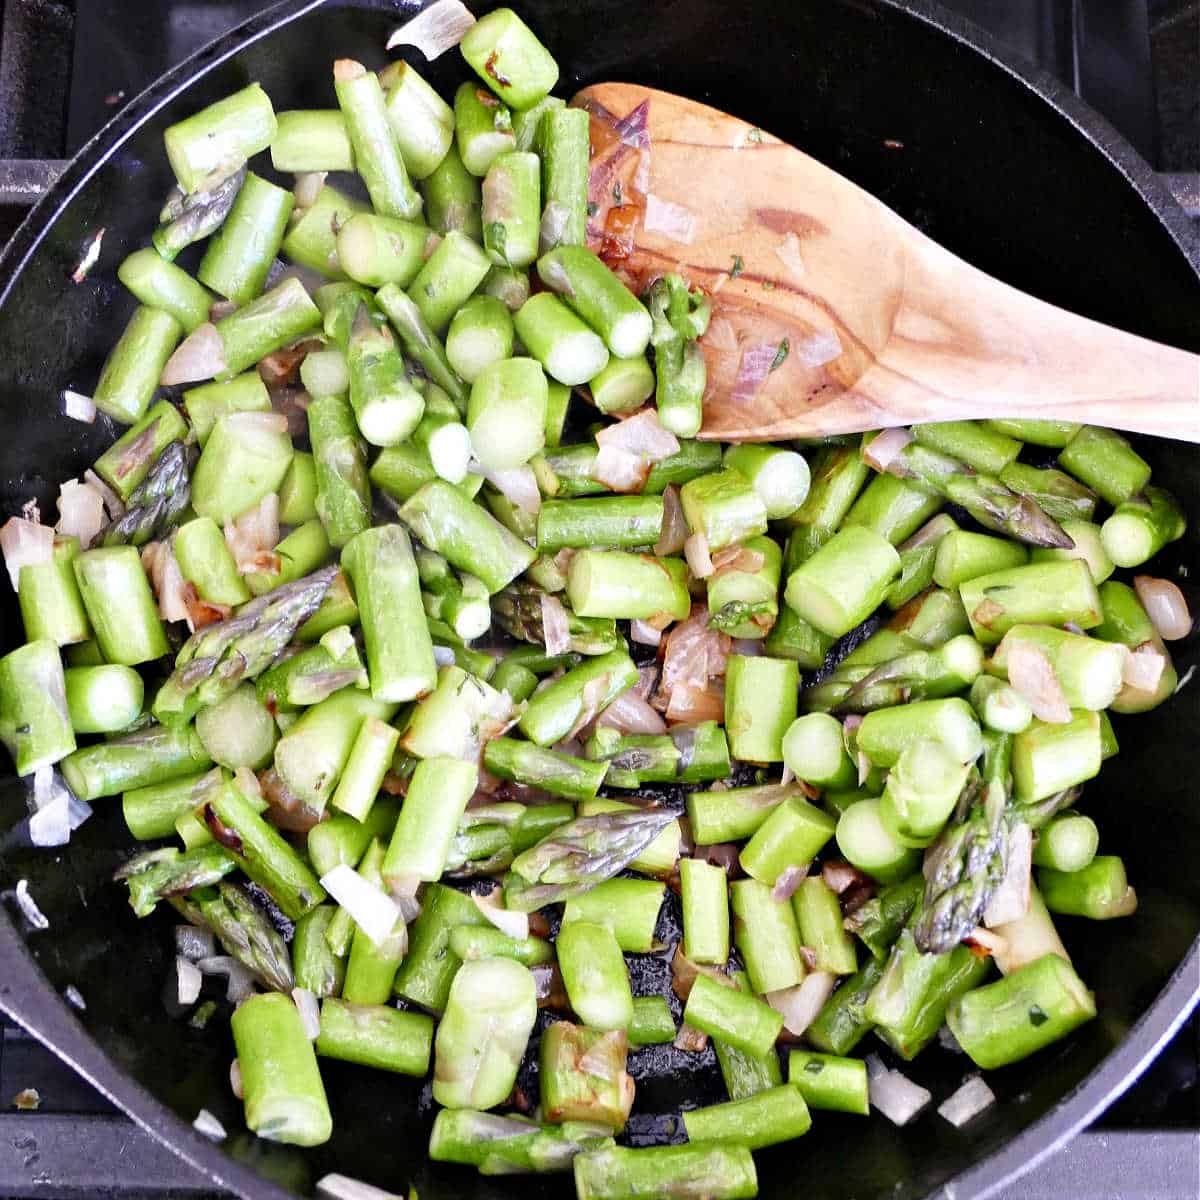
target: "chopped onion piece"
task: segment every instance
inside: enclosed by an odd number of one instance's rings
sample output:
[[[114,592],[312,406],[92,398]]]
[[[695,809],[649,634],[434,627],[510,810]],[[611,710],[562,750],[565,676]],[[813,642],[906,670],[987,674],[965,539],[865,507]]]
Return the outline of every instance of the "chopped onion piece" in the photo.
[[[1007,941],[1002,935],[993,932],[981,926],[977,926],[962,940],[974,949],[982,950],[985,956],[992,956],[1003,955],[1007,950]]]
[[[965,1053],[947,1024],[943,1023],[939,1029],[937,1036],[939,1045],[944,1049],[952,1053],[961,1054]]]
[[[545,646],[547,654],[554,656],[565,654],[570,649],[569,619],[565,608],[559,599],[551,594],[544,593],[541,597],[541,611]]]
[[[1166,579],[1140,575],[1134,577],[1134,588],[1159,636],[1168,641],[1182,639],[1191,632],[1192,621],[1184,595],[1176,584]]]
[[[619,493],[638,493],[644,485],[649,474],[650,463],[641,456],[619,447],[602,445],[599,449],[592,470],[592,478]]]
[[[630,625],[630,638],[633,643],[657,647],[661,643],[662,637],[662,631],[655,628],[644,620],[634,618]]]
[[[141,561],[157,596],[159,613],[164,621],[190,621],[189,599],[192,586],[184,578],[169,543],[153,541],[142,548]]]
[[[832,973],[812,970],[798,986],[765,993],[764,998],[768,1004],[783,1016],[785,1029],[797,1036],[803,1034],[819,1013],[832,994],[837,981]]]
[[[1022,822],[1015,825],[1010,832],[1005,874],[992,896],[984,912],[983,925],[990,929],[1020,919],[1028,911],[1030,902],[1032,843],[1032,832],[1028,824]]]
[[[203,975],[224,975],[227,981],[226,996],[235,1005],[254,993],[254,975],[242,964],[230,956],[219,955],[199,960],[196,965]]]
[[[683,1021],[680,1026],[673,1044],[674,1048],[684,1052],[693,1053],[702,1053],[708,1046],[708,1035]]]
[[[752,657],[763,656],[765,652],[762,639],[733,639],[731,646],[731,653],[744,657]]]
[[[820,331],[797,343],[792,350],[798,360],[806,366],[813,368],[821,367],[839,358],[844,350],[836,332],[831,331]]]
[[[264,496],[258,504],[244,512],[233,522],[226,521],[223,532],[226,544],[234,558],[239,574],[258,572],[277,575],[280,570],[280,560],[275,548],[280,541],[279,496],[273,492]]]
[[[225,1129],[219,1120],[208,1110],[202,1108],[193,1122],[193,1126],[197,1132],[208,1139],[218,1143],[224,1141],[227,1136]]]
[[[27,879],[22,878],[16,883],[15,895],[18,906],[28,923],[36,930],[43,931],[49,928],[49,922],[38,906],[29,892]]]
[[[913,435],[907,427],[895,427],[883,431],[862,448],[862,459],[877,472],[886,472],[889,466],[903,449],[913,441]]]
[[[89,483],[69,480],[61,485],[57,503],[60,516],[56,531],[63,536],[74,536],[78,538],[82,549],[88,549],[106,523],[104,499],[101,493]]]
[[[614,728],[625,734],[643,734],[660,735],[666,733],[667,727],[661,715],[633,688],[620,695],[608,705],[598,719],[596,724]]]
[[[64,415],[80,422],[90,424],[94,423],[97,413],[97,409],[92,398],[86,395],[66,388],[63,393],[63,409]]]
[[[721,722],[724,714],[724,699],[723,688],[715,684],[705,688],[698,688],[688,684],[680,684],[673,689],[665,715],[669,722],[692,724],[711,720]]]
[[[214,324],[206,323],[197,327],[176,349],[165,364],[160,379],[161,384],[168,387],[186,383],[197,383],[212,379],[226,370],[225,350],[221,335]]]
[[[900,1072],[884,1068],[873,1074],[868,1065],[868,1086],[870,1103],[895,1125],[904,1126],[925,1109],[932,1099],[931,1092],[913,1082]]]
[[[320,1015],[318,1002],[316,996],[308,989],[297,987],[292,990],[292,998],[299,1012],[307,1035],[310,1041],[315,1041],[320,1033]]]
[[[692,576],[697,579],[706,579],[714,574],[715,569],[710,555],[706,536],[701,530],[688,536],[685,541],[683,549],[685,558]]]
[[[866,881],[866,876],[848,863],[840,860],[836,860],[823,864],[821,873],[824,883],[837,895],[841,895],[853,886]]]
[[[437,644],[433,645],[433,655],[436,666],[440,668],[454,665],[456,660],[455,652],[451,647]]]
[[[471,898],[483,916],[496,928],[514,940],[520,941],[529,937],[529,918],[527,913],[508,910],[496,903],[496,897],[501,892],[498,888],[487,894],[473,893]]]
[[[202,973],[192,961],[180,955],[175,958],[174,987],[174,1002],[180,1007],[186,1007],[195,1003],[199,997],[203,979]]]
[[[1167,660],[1160,646],[1148,641],[1137,647],[1129,649],[1124,661],[1122,672],[1122,683],[1140,691],[1153,692],[1157,687],[1165,669]]]
[[[43,565],[53,562],[54,531],[49,527],[14,515],[0,529],[0,546],[14,591],[18,589],[20,568],[25,565]]]
[[[787,269],[794,279],[802,279],[806,273],[806,269],[802,256],[800,242],[798,235],[794,230],[789,230],[775,250],[776,256]]]
[[[184,924],[175,927],[175,942],[177,953],[192,962],[211,957],[215,954],[215,938],[212,931],[195,926]]]
[[[236,1057],[231,1061],[229,1075],[231,1090],[238,1100],[244,1100],[244,1090],[241,1070],[239,1061]]]
[[[730,572],[743,572],[752,574],[762,570],[766,557],[759,551],[749,549],[739,544],[735,544],[721,549],[711,556],[714,577]]]
[[[778,342],[758,343],[743,351],[730,397],[731,404],[746,404],[752,401],[764,382],[773,370],[781,348]]]
[[[660,199],[650,192],[646,197],[644,217],[644,228],[647,233],[660,233],[670,240],[684,244],[691,244],[695,238],[696,224],[695,215],[687,208],[671,201]]]
[[[406,925],[414,921],[421,911],[421,905],[417,898],[417,894],[421,881],[415,876],[403,876],[395,879],[389,889],[389,894],[399,908],[401,918]]]
[[[524,511],[535,515],[540,511],[541,496],[533,470],[527,465],[511,469],[485,472],[485,478],[513,504]]]
[[[438,0],[396,29],[389,37],[385,47],[389,50],[401,45],[415,46],[430,62],[456,46],[475,23],[475,18],[460,0]]]
[[[86,802],[78,800],[60,779],[56,779],[52,793],[45,803],[39,805],[37,811],[30,819],[30,838],[34,845],[44,847],[62,845],[69,842],[70,834],[87,820],[92,814],[91,806]]]
[[[15,1095],[12,1102],[14,1107],[20,1111],[35,1111],[40,1107],[41,1097],[37,1088],[24,1088]]]
[[[808,874],[809,864],[789,866],[779,875],[771,891],[771,898],[776,901],[785,901],[790,899]]]
[[[86,1011],[87,1006],[84,998],[77,987],[73,984],[67,986],[64,990],[64,999],[74,1008],[78,1011]]]
[[[1011,686],[1028,701],[1036,717],[1043,722],[1065,724],[1071,721],[1071,712],[1061,685],[1046,654],[1033,643],[1018,639],[1012,643],[1007,660],[1008,675]]]
[[[399,908],[383,890],[365,879],[347,864],[339,864],[320,879],[321,885],[339,905],[346,909],[373,944],[379,945],[392,934],[400,918]]]
[[[600,448],[611,447],[623,450],[640,457],[652,464],[679,452],[680,447],[678,439],[661,425],[656,409],[644,408],[599,431],[595,439]]]
[[[959,1129],[980,1114],[995,1102],[995,1095],[980,1075],[974,1075],[966,1078],[961,1086],[945,1101],[937,1108],[938,1114]]]
[[[84,282],[92,268],[98,260],[101,252],[102,242],[106,232],[106,228],[101,226],[91,238],[86,247],[83,256],[71,276],[72,280],[76,285]]]
[[[683,550],[688,534],[688,530],[679,497],[679,489],[677,485],[671,484],[665,489],[662,497],[664,508],[660,536],[654,547],[654,553],[660,557],[677,554]]]
[[[110,520],[118,519],[125,514],[125,506],[116,493],[92,470],[88,468],[83,475],[83,481],[100,493],[107,513]]]
[[[706,347],[727,353],[735,353],[740,349],[736,333],[730,321],[726,317],[714,315],[711,319],[706,333],[702,339]]]
[[[333,1173],[324,1176],[317,1182],[317,1194],[330,1200],[401,1200],[395,1194],[344,1175]],[[439,0],[444,3],[451,0]]]

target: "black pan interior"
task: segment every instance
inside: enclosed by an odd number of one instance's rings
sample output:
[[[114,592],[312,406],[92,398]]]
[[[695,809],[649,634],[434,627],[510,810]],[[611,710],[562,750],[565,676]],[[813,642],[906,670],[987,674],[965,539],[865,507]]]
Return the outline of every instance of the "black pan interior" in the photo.
[[[1020,79],[926,21],[880,0],[589,0],[533,0],[516,5],[563,65],[562,91],[605,79],[635,80],[695,97],[769,129],[854,179],[939,241],[989,272],[1051,302],[1191,350],[1200,350],[1200,281],[1167,228],[1109,157]],[[884,1122],[823,1113],[804,1142],[757,1154],[763,1197],[805,1196],[824,1199],[921,1196],[985,1159],[1074,1090],[1148,1010],[1200,931],[1200,808],[1198,800],[1200,683],[1154,714],[1117,721],[1122,753],[1087,792],[1086,807],[1101,825],[1104,850],[1123,853],[1142,902],[1136,919],[1103,926],[1063,919],[1061,930],[1083,976],[1097,990],[1101,1017],[1051,1052],[989,1076],[1001,1103],[964,1134],[931,1115],[902,1132]],[[160,138],[165,125],[254,79],[261,80],[279,109],[331,105],[330,60],[342,55],[381,65],[384,39],[396,20],[393,5],[330,4],[295,21],[215,66],[141,126],[61,211],[0,308],[0,520],[34,496],[50,514],[59,481],[78,475],[112,439],[101,421],[93,429],[57,416],[63,386],[87,392],[133,304],[115,282],[115,265],[144,239],[171,181]],[[82,1021],[115,1062],[189,1122],[202,1105],[236,1132],[242,1123],[226,1079],[232,1044],[222,1021],[202,1032],[166,1018],[158,995],[170,960],[169,918],[136,922],[108,876],[130,847],[116,800],[103,801],[64,854],[28,846],[24,787],[7,775],[0,782],[0,882],[7,889],[24,876],[52,927],[28,939],[34,958],[58,990],[75,983],[88,1002]],[[423,1158],[431,1115],[427,1087],[328,1062],[323,1068],[335,1115],[335,1139],[319,1151],[300,1153],[233,1133],[225,1149],[266,1176],[304,1194],[325,1171],[338,1170],[400,1192],[415,1183],[423,1200],[456,1197],[566,1196],[571,1184],[560,1180],[485,1181],[457,1168],[433,1171]],[[640,1086],[633,1138],[672,1133],[679,1107],[720,1098],[714,1058],[648,1050],[634,1057],[655,1073]],[[1146,443],[1158,480],[1200,510],[1200,463],[1192,446]],[[943,1098],[963,1076],[964,1060],[933,1049],[909,1072]],[[90,234],[105,227],[101,262],[82,286],[68,279]],[[1200,540],[1194,528],[1165,558],[1200,579]],[[446,91],[464,74],[453,53],[429,68],[429,77]],[[3,650],[21,640],[15,602],[4,588]],[[637,969],[645,991],[666,980],[666,965],[653,959]],[[1063,1123],[1051,1121],[1027,1145],[1030,1154],[1056,1137]],[[1198,657],[1194,638],[1176,654],[1181,676]],[[995,1182],[998,1169],[973,1172],[971,1190]]]

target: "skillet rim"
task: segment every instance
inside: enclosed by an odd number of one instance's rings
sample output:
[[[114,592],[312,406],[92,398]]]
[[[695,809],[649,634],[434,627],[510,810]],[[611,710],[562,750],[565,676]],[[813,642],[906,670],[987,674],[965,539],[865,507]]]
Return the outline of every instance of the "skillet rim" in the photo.
[[[0,988],[0,1008],[87,1079],[141,1127],[218,1185],[257,1200],[288,1200],[294,1196],[228,1156],[117,1066],[49,983],[6,912],[0,922],[0,962],[7,964],[6,981]],[[954,1200],[969,1196],[981,1200],[1030,1171],[1104,1110],[1133,1083],[1200,1002],[1200,941],[1198,937],[1159,993],[1113,1051],[1048,1113],[1036,1120],[998,1150],[943,1184],[935,1194]],[[322,6],[325,0],[282,0],[236,26],[158,78],[131,101],[79,150],[57,181],[27,215],[0,257],[0,306],[62,212],[116,150],[146,122],[194,82],[248,46]],[[1200,246],[1186,215],[1139,153],[1103,118],[1047,72],[1017,58],[977,25],[929,0],[871,0],[876,4],[921,22],[992,63],[1063,118],[1103,155],[1160,223],[1200,281]],[[424,6],[405,0],[397,19]]]

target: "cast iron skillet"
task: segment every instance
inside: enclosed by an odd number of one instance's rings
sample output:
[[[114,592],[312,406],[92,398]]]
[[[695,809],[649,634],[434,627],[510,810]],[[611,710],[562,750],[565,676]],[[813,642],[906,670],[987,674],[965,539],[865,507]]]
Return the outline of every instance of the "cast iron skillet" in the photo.
[[[1020,288],[1076,311],[1191,350],[1200,350],[1200,278],[1184,251],[1187,223],[1144,164],[1110,128],[1045,75],[1011,65],[979,32],[919,0],[588,0],[528,0],[517,5],[563,65],[563,91],[603,79],[631,79],[693,96],[761,125],[831,164],[956,252]],[[484,1181],[465,1169],[431,1169],[424,1153],[431,1114],[427,1088],[330,1061],[323,1064],[337,1131],[329,1146],[304,1154],[249,1138],[227,1082],[231,1045],[224,1022],[202,1033],[165,1017],[159,996],[172,951],[168,916],[136,922],[108,876],[130,847],[116,800],[103,801],[63,854],[29,847],[23,786],[8,775],[0,780],[0,885],[9,889],[23,876],[51,924],[48,933],[0,918],[0,1005],[71,1062],[138,1121],[214,1180],[247,1197],[305,1194],[325,1171],[338,1170],[402,1193],[413,1182],[423,1199],[572,1195],[567,1180]],[[908,1129],[825,1113],[804,1142],[757,1155],[763,1197],[917,1197],[953,1179],[956,1197],[980,1196],[1032,1165],[1097,1114],[1130,1083],[1186,1016],[1200,991],[1200,807],[1195,803],[1200,762],[1200,684],[1153,714],[1117,723],[1122,752],[1087,791],[1087,809],[1100,823],[1105,848],[1123,854],[1142,901],[1136,918],[1104,926],[1063,919],[1060,927],[1083,977],[1097,990],[1100,1016],[1071,1039],[1030,1061],[989,1075],[999,1103],[966,1134],[929,1115]],[[146,237],[170,181],[160,135],[169,123],[257,78],[280,109],[331,104],[330,60],[349,55],[378,66],[397,12],[393,3],[327,5],[288,0],[216,42],[141,95],[86,147],[18,233],[0,263],[0,520],[35,495],[50,514],[59,481],[80,474],[113,435],[57,416],[64,385],[88,392],[133,303],[115,283],[115,266]],[[680,1104],[715,1101],[721,1089],[713,1059],[659,1050],[653,1079],[639,1085],[638,1111],[633,1134],[669,1133]],[[1200,572],[1200,461],[1184,445],[1144,445],[1159,481],[1178,492],[1193,515],[1192,531],[1166,558]],[[909,1071],[942,1098],[960,1081],[966,1061],[936,1049]],[[101,261],[83,286],[67,279],[91,232],[106,227]],[[215,1112],[232,1134],[220,1150],[188,1127],[201,1105]],[[3,587],[3,650],[21,640],[12,592]],[[464,69],[452,53],[429,69],[435,84],[450,86]],[[636,969],[642,989],[664,982],[666,965],[651,958]],[[88,1004],[78,1021],[58,996],[75,984]],[[1198,658],[1195,640],[1176,649],[1181,676]]]

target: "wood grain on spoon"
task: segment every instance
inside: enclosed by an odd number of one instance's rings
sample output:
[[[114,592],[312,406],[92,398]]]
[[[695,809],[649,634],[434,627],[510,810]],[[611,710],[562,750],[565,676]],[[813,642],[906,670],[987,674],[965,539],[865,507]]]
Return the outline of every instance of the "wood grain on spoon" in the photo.
[[[713,319],[702,343],[708,368],[702,437],[736,440],[819,436],[930,421],[998,416],[1060,419],[1200,442],[1200,357],[1065,312],[993,279],[943,249],[860,188],[774,136],[697,102],[634,84],[600,84],[581,91],[573,101],[593,112],[588,243],[637,290],[659,275],[675,269],[713,296]]]

